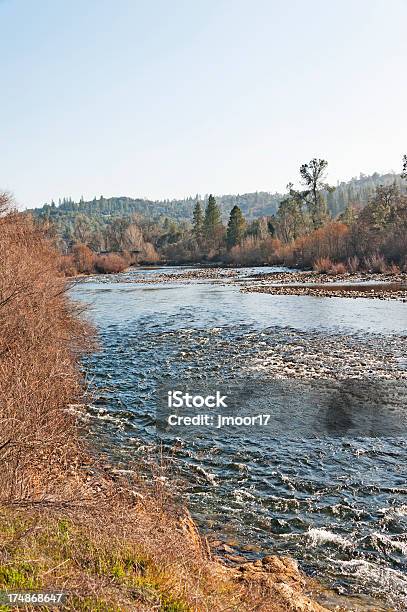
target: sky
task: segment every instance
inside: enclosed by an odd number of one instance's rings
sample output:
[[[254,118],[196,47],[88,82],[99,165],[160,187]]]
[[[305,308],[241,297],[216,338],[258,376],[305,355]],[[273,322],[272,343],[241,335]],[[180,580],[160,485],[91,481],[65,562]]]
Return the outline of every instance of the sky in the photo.
[[[63,197],[126,196],[159,199],[211,193],[220,194],[259,191],[283,191],[288,182],[298,183],[298,166],[316,156],[329,160],[328,178],[332,184],[365,173],[401,170],[401,156],[407,152],[407,0],[137,0],[0,0],[0,71],[2,90],[0,101],[0,189],[12,191],[20,208],[37,206]]]

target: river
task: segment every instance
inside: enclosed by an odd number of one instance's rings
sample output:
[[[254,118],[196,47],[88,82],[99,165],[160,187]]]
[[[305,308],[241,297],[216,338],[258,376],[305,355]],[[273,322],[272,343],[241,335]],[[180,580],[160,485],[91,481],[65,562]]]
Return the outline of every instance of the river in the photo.
[[[119,275],[89,278],[72,289],[74,297],[89,304],[88,315],[99,331],[100,351],[85,359],[84,367],[95,394],[95,401],[87,407],[86,423],[100,448],[122,467],[161,448],[180,483],[192,513],[203,530],[229,543],[232,549],[251,558],[265,553],[291,554],[304,570],[340,593],[374,596],[386,606],[399,610],[407,609],[407,384],[405,352],[407,321],[407,305],[397,301],[240,293],[239,282],[209,281],[154,283],[154,273],[137,269]],[[232,397],[232,414],[269,415],[268,425],[209,427],[156,427],[157,409],[163,424],[167,415],[164,404],[167,390],[180,388],[199,393],[219,389]],[[151,274],[151,282],[135,283],[140,274]],[[242,280],[253,272],[247,268],[237,271]],[[157,272],[175,272],[168,268]]]

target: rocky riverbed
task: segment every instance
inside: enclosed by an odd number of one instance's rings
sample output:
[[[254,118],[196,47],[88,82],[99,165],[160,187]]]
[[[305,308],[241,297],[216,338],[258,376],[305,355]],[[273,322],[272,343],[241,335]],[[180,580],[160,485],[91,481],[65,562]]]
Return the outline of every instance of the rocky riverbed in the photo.
[[[298,271],[300,272],[283,272],[272,274],[256,274],[245,280],[241,290],[245,292],[265,293],[273,295],[291,295],[295,296],[304,295],[319,297],[360,298],[407,301],[407,273],[390,274],[362,273],[335,275],[321,274],[314,272]],[[251,281],[257,282],[254,286]]]
[[[125,272],[119,275],[99,274],[97,278],[99,282],[105,282],[109,283],[114,282],[141,284],[183,283],[190,283],[198,281],[232,280],[239,276],[239,271],[235,269],[213,267],[188,269],[181,266],[179,268],[174,267],[155,269],[130,268]]]
[[[326,284],[292,285],[269,285],[265,284],[254,286],[244,286],[241,291],[248,292],[266,293],[273,295],[305,295],[317,297],[358,298],[363,298],[387,300],[391,299],[407,302],[407,284],[392,283],[358,284],[356,282],[353,284],[332,285]]]
[[[362,272],[337,275],[322,274],[311,271],[303,271],[291,270],[269,272],[270,268],[235,269],[220,267],[182,268],[170,267],[157,269],[152,268],[148,269],[132,268],[120,275],[98,275],[98,282],[110,283],[115,282],[138,284],[189,284],[199,282],[238,284],[243,292],[265,293],[275,295],[308,295],[318,297],[362,298],[407,301],[407,273],[385,274]]]
[[[292,270],[287,271],[271,272],[260,272],[250,275],[250,280],[258,281],[273,282],[273,284],[302,283],[314,283],[318,284],[339,283],[366,283],[371,282],[407,284],[407,272],[399,272],[395,274],[388,273],[360,272],[340,274],[334,274],[319,273],[314,271]]]

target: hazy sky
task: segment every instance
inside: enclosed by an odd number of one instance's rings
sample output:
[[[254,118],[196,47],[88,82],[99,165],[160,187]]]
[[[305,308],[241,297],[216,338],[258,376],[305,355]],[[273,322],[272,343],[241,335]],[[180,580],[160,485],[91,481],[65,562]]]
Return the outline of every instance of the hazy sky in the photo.
[[[258,190],[283,190],[288,181],[297,179],[299,165],[315,156],[329,160],[329,179],[333,182],[364,172],[400,170],[402,153],[407,152],[407,0],[0,0],[0,67],[1,71],[0,156],[0,187],[13,191],[20,206],[31,206],[69,195],[73,198],[120,195],[158,198],[210,193],[240,193]]]

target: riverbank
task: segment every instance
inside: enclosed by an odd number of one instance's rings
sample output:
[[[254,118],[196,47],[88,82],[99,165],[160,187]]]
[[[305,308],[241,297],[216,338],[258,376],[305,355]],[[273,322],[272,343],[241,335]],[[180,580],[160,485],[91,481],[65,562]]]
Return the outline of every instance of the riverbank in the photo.
[[[128,611],[197,612],[226,610],[277,612],[288,610],[300,612],[323,612],[327,609],[312,599],[312,592],[321,590],[316,583],[301,573],[293,560],[269,555],[258,562],[228,565],[211,552],[207,542],[200,534],[186,510],[173,504],[165,491],[153,493],[140,485],[134,491],[127,482],[114,483],[108,475],[95,474],[95,465],[86,468],[94,473],[83,489],[83,498],[75,500],[27,500],[0,505],[0,531],[2,538],[0,569],[0,588],[7,592],[55,592],[64,594],[65,602],[59,609],[75,612],[121,612]],[[19,609],[32,610],[31,605],[20,605]],[[40,607],[45,610],[55,609],[52,604]]]

